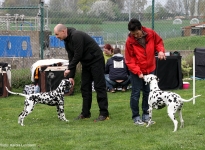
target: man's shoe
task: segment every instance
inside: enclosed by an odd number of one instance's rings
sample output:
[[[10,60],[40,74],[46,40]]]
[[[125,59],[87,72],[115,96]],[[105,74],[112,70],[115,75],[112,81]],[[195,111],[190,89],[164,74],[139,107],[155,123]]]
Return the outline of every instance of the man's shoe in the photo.
[[[146,124],[142,121],[140,120],[139,120],[138,120],[133,123],[136,125],[142,126]]]
[[[95,122],[107,120],[109,120],[109,119],[108,115],[107,117],[101,115],[96,119],[93,121]]]
[[[75,119],[75,120],[79,120],[86,119],[90,118],[92,116],[85,117],[81,114],[76,118]]]

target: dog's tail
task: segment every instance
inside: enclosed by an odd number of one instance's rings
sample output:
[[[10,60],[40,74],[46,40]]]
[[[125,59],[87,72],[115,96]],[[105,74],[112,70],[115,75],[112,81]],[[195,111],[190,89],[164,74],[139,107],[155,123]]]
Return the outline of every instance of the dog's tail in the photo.
[[[21,93],[16,93],[11,91],[5,86],[6,89],[9,93],[22,96],[27,97],[28,95]]]
[[[197,95],[187,100],[182,98],[180,99],[184,102],[189,102],[198,97],[202,95]]]

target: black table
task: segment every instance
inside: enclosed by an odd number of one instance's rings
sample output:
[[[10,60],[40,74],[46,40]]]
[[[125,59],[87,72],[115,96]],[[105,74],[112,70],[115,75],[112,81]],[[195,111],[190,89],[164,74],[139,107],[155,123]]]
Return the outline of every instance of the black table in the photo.
[[[175,89],[181,89],[183,85],[182,77],[181,64],[181,57],[183,56],[168,56],[167,55],[166,60],[159,60],[157,56],[156,59],[156,66],[155,75],[157,75],[159,79],[159,83],[158,84],[160,89],[164,90]]]

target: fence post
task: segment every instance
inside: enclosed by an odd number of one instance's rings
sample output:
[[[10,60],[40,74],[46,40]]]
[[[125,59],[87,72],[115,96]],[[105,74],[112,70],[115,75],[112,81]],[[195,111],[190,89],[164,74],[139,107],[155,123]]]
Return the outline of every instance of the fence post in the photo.
[[[154,31],[154,12],[155,2],[156,1],[152,0],[152,28]]]
[[[41,53],[41,59],[43,59],[43,55],[44,45],[44,30],[43,32],[44,24],[44,0],[40,0],[40,6],[41,20],[40,36],[40,40],[41,50],[40,55]]]

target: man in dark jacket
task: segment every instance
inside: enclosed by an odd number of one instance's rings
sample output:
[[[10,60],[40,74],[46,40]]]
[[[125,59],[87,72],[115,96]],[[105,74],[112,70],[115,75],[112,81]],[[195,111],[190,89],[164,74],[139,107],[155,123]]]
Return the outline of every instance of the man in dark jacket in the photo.
[[[82,66],[81,89],[83,101],[82,107],[82,111],[78,117],[75,119],[82,119],[89,118],[91,117],[90,108],[91,110],[92,98],[92,81],[94,81],[94,87],[97,94],[97,100],[100,111],[98,118],[94,121],[103,121],[109,119],[108,105],[108,101],[106,89],[106,84],[105,80],[104,75],[105,64],[103,54],[101,49],[92,37],[85,33],[81,31],[79,31],[73,28],[66,27],[66,26],[62,24],[59,24],[55,26],[54,31],[55,34],[58,39],[63,40],[65,44],[65,48],[68,54],[69,63],[68,68],[69,69],[65,70],[64,75],[66,77],[68,76],[70,81],[74,84],[74,79],[75,75],[76,67],[79,62],[81,62]]]
[[[110,92],[114,93],[115,91],[114,87],[118,86],[122,86],[122,91],[126,91],[128,84],[129,86],[130,81],[129,76],[129,72],[127,66],[126,66],[124,57],[121,53],[121,50],[119,48],[115,48],[113,52],[114,52],[114,55],[109,59],[108,60],[105,67],[105,73],[109,74],[109,77],[105,76],[107,88],[109,88]]]

